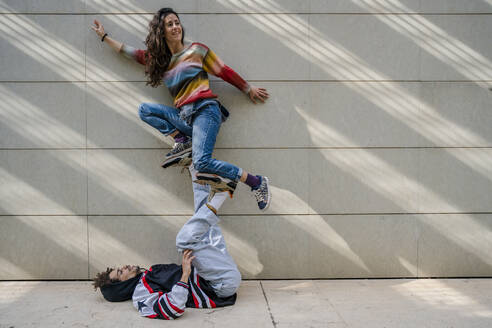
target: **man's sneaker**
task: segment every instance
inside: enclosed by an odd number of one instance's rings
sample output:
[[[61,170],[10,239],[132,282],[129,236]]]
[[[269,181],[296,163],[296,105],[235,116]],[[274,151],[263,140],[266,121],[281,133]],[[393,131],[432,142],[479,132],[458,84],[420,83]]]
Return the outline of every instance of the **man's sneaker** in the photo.
[[[200,184],[207,184],[211,186],[211,190],[213,193],[217,193],[221,192],[228,191],[232,199],[232,197],[234,192],[237,186],[237,182],[221,176],[211,173],[197,172],[195,176],[196,180],[193,181]]]
[[[190,151],[177,156],[171,157],[166,159],[161,166],[165,168],[172,166],[181,166],[185,167],[189,166],[192,162],[192,155],[191,151]]]
[[[193,167],[195,166],[191,163],[188,167],[189,172],[192,180],[192,182],[197,182],[197,179],[196,174],[199,172]]]
[[[258,176],[261,180],[261,184],[256,187],[251,189],[256,199],[258,206],[261,211],[264,211],[269,207],[271,199],[271,194],[269,186],[269,181],[267,177],[263,176]]]
[[[175,143],[173,149],[167,154],[166,155],[166,160],[177,157],[184,155],[182,154],[190,153],[191,155],[192,149],[192,139],[187,139],[189,140],[183,143]]]

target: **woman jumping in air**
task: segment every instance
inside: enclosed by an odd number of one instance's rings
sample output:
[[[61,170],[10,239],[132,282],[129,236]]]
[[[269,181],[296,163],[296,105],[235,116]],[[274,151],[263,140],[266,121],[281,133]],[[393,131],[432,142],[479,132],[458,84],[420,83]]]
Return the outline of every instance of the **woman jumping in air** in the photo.
[[[233,85],[248,95],[255,104],[257,100],[264,102],[269,96],[266,89],[251,86],[235,72],[221,61],[213,51],[203,44],[195,42],[188,44],[183,43],[184,33],[178,14],[170,8],[162,8],[154,16],[149,25],[149,33],[145,41],[147,49],[141,50],[119,42],[109,37],[100,23],[96,19],[92,28],[102,40],[117,51],[145,66],[145,72],[148,78],[147,84],[157,88],[164,81],[174,100],[174,107],[151,103],[142,103],[138,109],[141,119],[166,135],[174,138],[175,144],[162,166],[165,168],[174,165],[188,165],[192,156],[193,167],[196,171],[195,181],[202,184],[210,184],[215,190],[234,192],[238,180],[250,186],[260,209],[265,211],[270,204],[271,196],[268,177],[250,174],[235,165],[212,158],[212,155],[220,125],[229,115],[228,111],[216,100],[217,96],[209,88],[208,72]]]

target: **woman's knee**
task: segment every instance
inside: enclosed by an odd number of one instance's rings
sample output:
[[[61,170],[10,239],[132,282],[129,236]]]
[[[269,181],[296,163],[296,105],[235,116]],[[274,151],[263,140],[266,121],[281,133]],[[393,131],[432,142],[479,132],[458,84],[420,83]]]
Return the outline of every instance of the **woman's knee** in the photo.
[[[145,121],[145,117],[149,116],[151,113],[150,109],[149,108],[148,103],[141,103],[139,106],[139,115],[141,119]]]

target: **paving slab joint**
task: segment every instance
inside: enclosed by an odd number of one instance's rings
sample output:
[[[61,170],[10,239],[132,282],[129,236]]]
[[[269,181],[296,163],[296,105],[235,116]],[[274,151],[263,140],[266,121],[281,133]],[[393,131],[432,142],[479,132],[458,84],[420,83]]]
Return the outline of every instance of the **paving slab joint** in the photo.
[[[260,280],[260,284],[262,291],[263,295],[265,299],[268,311],[270,315],[272,322],[274,328],[277,328],[277,323],[275,321],[272,313],[270,307],[266,294],[261,281]]]

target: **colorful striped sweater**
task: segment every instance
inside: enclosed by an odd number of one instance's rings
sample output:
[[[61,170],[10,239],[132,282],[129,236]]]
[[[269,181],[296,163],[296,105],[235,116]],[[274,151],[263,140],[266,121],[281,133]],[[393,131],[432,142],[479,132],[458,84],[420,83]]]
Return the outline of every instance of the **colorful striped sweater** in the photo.
[[[234,71],[229,67],[211,50],[203,44],[195,42],[188,45],[180,52],[173,55],[163,78],[163,82],[168,88],[174,100],[174,106],[178,108],[186,104],[202,99],[218,97],[210,91],[208,73],[212,74],[233,85],[245,93],[249,92],[250,88],[249,84]],[[127,45],[123,45],[122,52],[125,56],[135,60],[140,64],[145,65],[145,50],[141,50]]]

